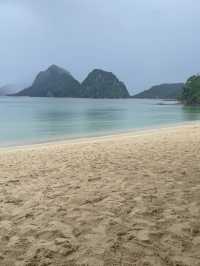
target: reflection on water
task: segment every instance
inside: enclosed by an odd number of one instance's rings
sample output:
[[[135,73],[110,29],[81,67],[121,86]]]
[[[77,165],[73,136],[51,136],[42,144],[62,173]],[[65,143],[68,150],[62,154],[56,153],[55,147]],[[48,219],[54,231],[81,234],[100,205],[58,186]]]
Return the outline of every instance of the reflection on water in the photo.
[[[188,121],[199,120],[200,118],[199,113],[200,115],[200,107],[195,107],[183,106],[182,108],[183,112],[184,120]]]
[[[68,119],[73,119],[73,118],[75,115],[75,113],[69,111],[55,110],[41,110],[41,111],[36,113],[36,119],[37,119],[44,122],[49,121],[47,122],[59,123],[67,120]]]
[[[138,128],[153,127],[180,122],[200,120],[200,108],[184,107],[180,105],[170,105],[160,104],[161,100],[149,100],[127,99],[110,100],[86,99],[66,99],[44,98],[7,97],[6,97],[0,97],[0,145],[7,143],[18,143],[44,141],[61,138],[80,137],[102,134]]]
[[[75,121],[77,116],[77,114],[72,112],[68,110],[67,111],[58,109],[56,110],[49,110],[43,109],[34,114],[36,115],[34,117],[35,120],[40,122],[39,125],[41,126],[37,127],[38,130],[38,134],[40,134],[40,131],[46,132],[48,134],[55,134],[57,135],[66,133],[68,134],[72,134],[73,132],[73,128],[69,122],[70,121]]]
[[[88,109],[84,114],[85,118],[84,116],[85,126],[86,130],[93,131],[103,131],[115,128],[119,122],[119,121],[124,119],[125,113],[123,108],[106,108],[104,109]]]

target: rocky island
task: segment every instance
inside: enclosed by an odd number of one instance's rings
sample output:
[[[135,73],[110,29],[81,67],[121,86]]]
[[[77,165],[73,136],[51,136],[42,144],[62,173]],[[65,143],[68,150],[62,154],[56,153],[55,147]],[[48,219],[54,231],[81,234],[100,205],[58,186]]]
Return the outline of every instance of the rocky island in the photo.
[[[137,94],[132,97],[134,98],[138,98],[155,99],[162,99],[171,100],[175,100],[181,97],[184,85],[184,83],[172,83],[170,84],[162,84],[154,86],[149,89]]]
[[[83,96],[87,98],[129,98],[129,93],[124,83],[118,80],[118,78],[111,72],[104,71],[99,69],[96,69],[91,72],[83,82],[81,85],[82,85]]]
[[[52,65],[46,70],[39,73],[31,86],[15,94],[12,94],[12,96],[19,96],[42,97],[63,97],[86,98],[129,98],[129,93],[124,83],[118,80],[118,79],[113,73],[97,69],[92,71],[82,83],[82,84],[78,81],[66,70],[55,65]]]
[[[79,97],[81,92],[81,84],[67,71],[66,70],[55,65],[52,65],[46,70],[39,73],[31,86],[15,94],[15,96],[20,96],[41,97]]]

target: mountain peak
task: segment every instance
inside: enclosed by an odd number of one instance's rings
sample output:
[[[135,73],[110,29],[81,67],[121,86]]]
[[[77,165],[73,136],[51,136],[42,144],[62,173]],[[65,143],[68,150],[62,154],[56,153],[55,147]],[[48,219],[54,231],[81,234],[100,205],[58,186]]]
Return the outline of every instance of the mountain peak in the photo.
[[[46,71],[49,72],[54,72],[62,74],[62,73],[65,74],[71,75],[71,73],[63,68],[60,67],[54,64],[51,65],[51,67],[50,65]]]
[[[98,68],[94,69],[94,70],[90,72],[93,73],[99,73],[97,72],[102,73],[111,73],[111,72],[101,69],[96,69]]]
[[[128,98],[129,94],[127,89],[124,83],[120,81],[119,80],[112,72],[105,71],[100,69],[94,69],[94,70],[90,72],[85,80],[83,81],[82,86],[84,91],[83,92],[84,96],[90,98]]]
[[[95,69],[91,72],[89,74],[83,83],[81,84],[66,70],[54,64],[48,67],[50,68],[40,72],[36,77],[32,85],[16,94],[14,96],[20,96],[43,97],[69,97],[102,98],[128,98],[129,94],[127,89],[124,83],[119,80],[112,72],[108,72],[100,69]]]
[[[111,72],[105,70],[99,69],[95,69],[93,70],[88,74],[91,75],[111,75],[115,77],[116,79],[116,76]]]
[[[81,85],[80,84],[69,72],[62,68],[57,66],[58,65],[52,65],[47,69],[45,70],[40,72],[36,77],[32,85],[16,94],[16,96],[22,96],[43,97],[78,97],[80,93],[81,89]]]

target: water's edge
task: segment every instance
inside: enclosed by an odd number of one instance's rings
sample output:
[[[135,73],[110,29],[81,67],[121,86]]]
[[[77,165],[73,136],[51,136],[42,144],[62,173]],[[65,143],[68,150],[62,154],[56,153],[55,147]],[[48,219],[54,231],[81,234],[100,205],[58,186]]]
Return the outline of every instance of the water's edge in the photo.
[[[192,108],[187,108],[181,105],[166,105],[160,100],[122,100],[124,99],[116,100],[60,99],[48,99],[4,98],[0,100],[0,132],[0,147],[11,147],[66,141],[72,141],[85,138],[100,137],[132,132],[137,132],[143,130],[148,130],[154,128],[160,128],[172,125],[187,124],[196,121],[200,121],[200,109]]]
[[[77,137],[62,137],[55,139],[51,139],[43,141],[33,141],[21,143],[15,143],[6,145],[1,145],[1,142],[0,145],[0,151],[7,150],[30,148],[32,148],[44,146],[48,145],[53,144],[57,145],[58,144],[77,143],[95,141],[101,140],[118,136],[124,136],[132,134],[135,135],[140,135],[148,133],[158,132],[162,130],[169,129],[174,129],[179,128],[185,126],[191,126],[200,125],[200,120],[198,121],[180,122],[167,124],[163,125],[153,126],[151,127],[135,128],[128,130],[123,130],[103,133]]]

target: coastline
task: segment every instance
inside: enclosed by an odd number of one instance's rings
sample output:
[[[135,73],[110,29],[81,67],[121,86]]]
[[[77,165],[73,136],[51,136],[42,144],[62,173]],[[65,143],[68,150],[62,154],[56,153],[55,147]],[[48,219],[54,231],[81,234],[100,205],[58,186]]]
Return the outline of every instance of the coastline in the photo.
[[[193,125],[185,125],[144,131],[134,134],[128,133],[96,138],[33,145],[22,147],[0,150],[0,208],[1,212],[0,227],[0,265],[87,265],[146,265],[155,266],[171,265],[198,266],[200,262],[199,252],[200,246],[200,178],[200,123]]]
[[[103,133],[98,135],[80,136],[76,137],[63,137],[56,139],[52,139],[41,141],[33,141],[22,143],[8,144],[1,146],[0,144],[0,152],[4,150],[12,150],[27,149],[31,149],[44,146],[63,144],[73,144],[85,142],[96,141],[100,141],[114,138],[119,137],[126,137],[130,136],[133,137],[137,137],[141,135],[154,133],[158,133],[161,131],[169,130],[172,129],[176,129],[182,127],[192,126],[196,126],[200,125],[200,119],[195,121],[182,122],[172,123],[168,124],[142,128],[138,128],[126,130],[123,130],[115,132],[112,131],[107,133]]]

